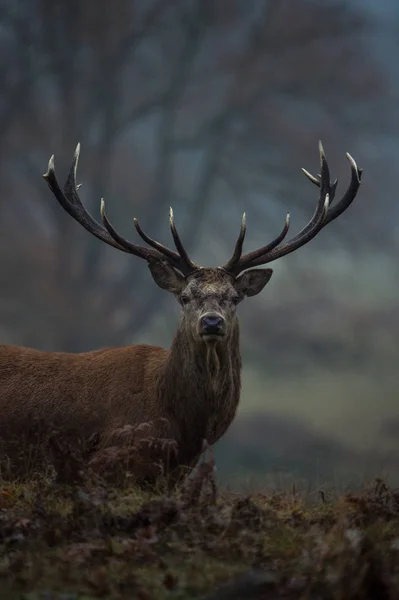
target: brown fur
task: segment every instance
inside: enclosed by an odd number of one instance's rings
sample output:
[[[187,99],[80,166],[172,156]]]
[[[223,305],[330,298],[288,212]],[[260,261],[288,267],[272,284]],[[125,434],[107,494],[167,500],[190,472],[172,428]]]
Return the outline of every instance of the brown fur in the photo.
[[[96,450],[100,451],[117,443],[117,431],[127,425],[137,426],[146,423],[150,426],[133,431],[132,437],[151,436],[176,440],[178,453],[169,466],[172,470],[178,466],[192,466],[200,453],[204,438],[212,445],[223,435],[234,418],[239,400],[241,363],[239,348],[239,329],[237,317],[228,296],[236,293],[231,278],[216,269],[208,269],[184,283],[185,293],[192,293],[192,304],[190,308],[183,308],[178,329],[170,349],[144,345],[113,348],[78,354],[47,352],[16,346],[0,346],[0,435],[3,441],[10,436],[22,436],[29,429],[33,418],[47,422],[61,431],[87,439],[94,434],[100,434]],[[197,314],[211,308],[223,313],[227,323],[227,330],[223,340],[217,343],[207,344],[196,335]],[[137,476],[142,476],[144,471],[137,460]],[[151,472],[144,472],[144,479],[153,479]]]

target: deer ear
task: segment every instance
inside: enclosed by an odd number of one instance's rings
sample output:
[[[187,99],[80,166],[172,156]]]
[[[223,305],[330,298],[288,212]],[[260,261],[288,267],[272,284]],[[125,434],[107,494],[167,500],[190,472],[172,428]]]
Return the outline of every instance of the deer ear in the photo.
[[[241,293],[248,297],[256,295],[261,292],[264,287],[268,282],[272,276],[273,270],[271,269],[253,269],[243,273],[243,274],[236,279],[235,285],[237,292]]]
[[[185,281],[184,277],[168,264],[160,261],[153,261],[148,263],[148,265],[154,280],[159,287],[173,293],[180,293],[184,285]]]

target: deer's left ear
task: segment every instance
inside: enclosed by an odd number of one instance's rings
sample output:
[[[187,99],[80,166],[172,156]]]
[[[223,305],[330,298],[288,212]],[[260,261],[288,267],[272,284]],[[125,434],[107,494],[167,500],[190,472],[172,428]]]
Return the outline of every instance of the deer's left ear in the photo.
[[[235,286],[238,292],[248,297],[256,295],[261,292],[270,279],[272,275],[273,271],[272,269],[253,269],[245,272],[237,278],[235,282]]]

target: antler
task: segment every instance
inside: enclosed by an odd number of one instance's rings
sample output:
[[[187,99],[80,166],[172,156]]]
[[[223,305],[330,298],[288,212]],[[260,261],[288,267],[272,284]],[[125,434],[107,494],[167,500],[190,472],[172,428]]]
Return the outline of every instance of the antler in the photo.
[[[109,221],[105,212],[105,203],[101,198],[100,212],[103,225],[96,221],[83,205],[77,191],[81,187],[76,185],[76,174],[80,151],[80,145],[78,143],[63,191],[61,189],[56,178],[54,164],[54,155],[50,158],[47,171],[43,176],[61,206],[79,223],[88,231],[96,237],[111,246],[124,252],[129,253],[149,261],[160,261],[167,262],[186,276],[201,267],[192,262],[184,248],[176,229],[172,208],[170,210],[170,225],[177,252],[171,250],[148,236],[140,227],[138,221],[134,218],[134,223],[137,231],[141,237],[151,248],[140,246],[129,241],[116,231]]]
[[[331,207],[334,200],[338,179],[330,183],[330,172],[322,144],[319,141],[319,148],[321,172],[316,178],[306,170],[302,169],[311,182],[320,188],[319,200],[313,216],[307,225],[294,237],[285,244],[281,245],[288,232],[290,220],[288,212],[284,227],[280,234],[271,242],[264,247],[242,256],[242,251],[246,230],[246,223],[245,212],[243,216],[240,232],[232,258],[221,268],[236,276],[244,270],[271,262],[294,251],[307,243],[316,236],[319,231],[345,211],[353,201],[358,191],[361,182],[362,170],[358,168],[355,161],[350,154],[346,153],[351,169],[351,181],[345,194],[335,206]]]

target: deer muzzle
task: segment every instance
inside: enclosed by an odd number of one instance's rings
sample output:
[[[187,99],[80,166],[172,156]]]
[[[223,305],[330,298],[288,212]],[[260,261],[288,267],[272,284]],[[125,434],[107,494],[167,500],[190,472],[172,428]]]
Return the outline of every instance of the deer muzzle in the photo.
[[[200,319],[200,334],[204,340],[219,339],[225,335],[225,320],[220,314],[216,313],[208,312],[203,315]]]

